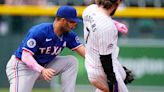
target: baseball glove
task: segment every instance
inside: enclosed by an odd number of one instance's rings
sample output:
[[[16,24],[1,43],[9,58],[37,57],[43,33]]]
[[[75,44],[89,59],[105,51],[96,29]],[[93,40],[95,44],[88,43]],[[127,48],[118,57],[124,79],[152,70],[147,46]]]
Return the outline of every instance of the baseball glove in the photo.
[[[123,67],[126,73],[126,77],[124,81],[125,84],[129,84],[130,83],[134,80],[134,75],[131,70],[127,69],[124,65]]]

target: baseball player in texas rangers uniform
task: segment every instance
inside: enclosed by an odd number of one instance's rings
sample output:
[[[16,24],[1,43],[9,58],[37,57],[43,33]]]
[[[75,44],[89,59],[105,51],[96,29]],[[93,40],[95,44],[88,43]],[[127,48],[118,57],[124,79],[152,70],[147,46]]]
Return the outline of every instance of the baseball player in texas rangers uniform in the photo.
[[[95,92],[128,92],[128,90],[124,82],[127,76],[125,71],[122,66],[118,61],[117,56],[118,58],[119,49],[117,45],[118,33],[115,23],[115,21],[113,21],[111,17],[115,12],[121,0],[96,0],[96,4],[93,4],[89,6],[85,9],[83,13],[84,33],[84,38],[86,43],[85,48],[86,46],[85,64],[88,75],[88,78],[91,83],[97,88]],[[127,33],[127,30],[123,32],[123,33]]]
[[[85,52],[84,51],[84,47],[79,41],[79,39],[77,35],[72,31],[71,31],[77,24],[77,22],[81,21],[77,18],[77,14],[75,8],[68,6],[62,6],[58,9],[54,23],[43,23],[32,27],[29,31],[16,51],[12,56],[9,61],[6,67],[6,71],[10,85],[10,92],[32,92],[32,89],[34,84],[37,79],[41,76],[44,80],[49,81],[53,78],[52,77],[60,74],[61,76],[61,83],[62,87],[61,88],[62,92],[74,92],[75,87],[75,83],[78,69],[78,63],[76,58],[70,55],[66,56],[58,56],[58,55],[62,50],[63,48],[67,47],[77,52],[82,56],[84,56]]]

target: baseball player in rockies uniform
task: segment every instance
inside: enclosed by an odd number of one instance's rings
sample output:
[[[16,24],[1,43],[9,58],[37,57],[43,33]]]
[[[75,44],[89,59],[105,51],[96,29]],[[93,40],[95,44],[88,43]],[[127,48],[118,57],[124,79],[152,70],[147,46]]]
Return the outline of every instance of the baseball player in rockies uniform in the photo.
[[[112,20],[111,16],[114,15],[115,12],[121,0],[96,0],[96,4],[93,4],[89,6],[85,9],[83,13],[84,33],[84,38],[86,43],[85,48],[86,46],[85,64],[88,75],[88,78],[91,83],[97,88],[95,92],[128,92],[128,90],[126,86],[124,81],[126,80],[127,75],[121,64],[118,61],[117,56],[118,58],[119,49],[117,45],[118,35],[117,27],[118,27],[117,23],[119,22]],[[127,33],[127,29],[123,29],[122,33]]]
[[[29,31],[16,51],[12,56],[9,61],[6,68],[6,71],[10,85],[10,92],[32,92],[32,89],[35,82],[40,77],[47,81],[51,81],[52,77],[60,74],[61,76],[61,88],[62,92],[74,92],[75,87],[75,83],[78,69],[78,63],[76,58],[70,55],[66,56],[58,56],[60,52],[61,52],[63,48],[67,47],[77,52],[82,56],[84,56],[85,52],[84,47],[79,41],[79,39],[77,35],[72,31],[71,31],[77,24],[77,22],[81,21],[77,18],[77,14],[75,8],[68,6],[62,6],[58,9],[54,23],[43,23],[32,27]]]

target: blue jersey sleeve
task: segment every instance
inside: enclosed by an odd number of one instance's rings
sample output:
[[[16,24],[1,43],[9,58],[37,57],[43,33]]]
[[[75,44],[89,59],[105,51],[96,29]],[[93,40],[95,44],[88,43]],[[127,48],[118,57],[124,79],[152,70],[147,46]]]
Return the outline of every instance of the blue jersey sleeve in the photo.
[[[38,27],[40,26],[37,26],[33,27],[30,29],[23,42],[23,44],[22,48],[25,49],[29,51],[34,55],[37,51],[39,47],[39,44],[42,43],[40,42],[44,40],[45,36],[43,32],[41,31],[44,29],[40,28]]]
[[[69,39],[69,43],[68,41],[66,46],[71,49],[73,50],[77,48],[77,47],[81,45],[79,38],[76,33],[72,32],[71,32],[68,39]]]

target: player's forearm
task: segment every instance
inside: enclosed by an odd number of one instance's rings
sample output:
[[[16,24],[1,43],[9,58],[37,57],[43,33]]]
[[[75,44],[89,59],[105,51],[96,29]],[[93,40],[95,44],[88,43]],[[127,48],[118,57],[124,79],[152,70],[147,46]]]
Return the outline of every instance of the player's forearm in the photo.
[[[75,50],[79,55],[80,55],[85,58],[85,49],[84,45],[82,45]]]
[[[38,72],[40,72],[45,68],[43,67],[36,62],[36,61],[33,57],[31,53],[25,50],[23,50],[22,53],[22,61],[30,68]]]

